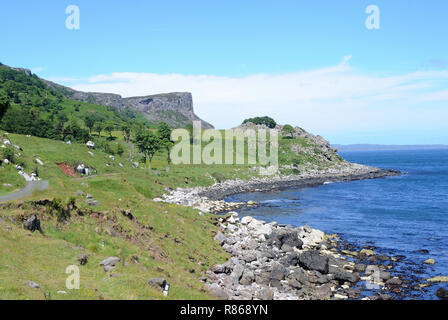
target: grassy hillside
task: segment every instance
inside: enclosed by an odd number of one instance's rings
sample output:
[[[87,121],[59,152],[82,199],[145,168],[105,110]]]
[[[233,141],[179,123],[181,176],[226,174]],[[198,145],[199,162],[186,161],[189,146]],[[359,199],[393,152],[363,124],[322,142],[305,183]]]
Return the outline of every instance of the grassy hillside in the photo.
[[[226,179],[248,179],[258,173],[247,169],[250,165],[177,165],[166,171],[166,155],[162,152],[157,153],[152,163],[153,170],[131,167],[128,151],[112,160],[108,154],[95,149],[92,156],[84,144],[69,144],[59,141],[9,133],[8,139],[23,149],[19,158],[26,173],[37,167],[40,178],[51,182],[48,190],[36,192],[25,199],[0,204],[0,246],[3,250],[0,256],[0,298],[9,299],[164,299],[161,291],[150,288],[146,282],[152,277],[163,277],[172,285],[168,299],[203,299],[212,298],[204,290],[200,280],[201,274],[214,265],[227,260],[227,255],[213,238],[217,230],[216,216],[206,214],[202,216],[195,210],[165,203],[156,203],[151,200],[165,193],[165,188],[204,186]],[[331,165],[310,154],[297,154],[297,146],[305,147],[311,152],[320,152],[310,139],[280,139],[280,151],[282,164],[301,160],[298,166]],[[0,195],[23,187],[24,182],[11,163],[0,165]],[[77,264],[77,255],[83,252],[89,256],[87,265],[81,267],[81,290],[67,290],[65,286],[67,265]],[[96,175],[88,177],[67,175],[61,168],[62,164],[72,168],[81,163],[97,171]],[[43,233],[25,231],[22,221],[35,213],[41,221]],[[123,263],[110,273],[106,273],[98,263],[109,256],[119,256]],[[32,289],[28,284],[28,280],[40,284],[40,289]],[[97,207],[88,204],[88,197],[98,201]],[[36,164],[36,157],[44,162],[44,166]],[[130,211],[135,219],[130,219],[125,213]],[[5,187],[1,185],[6,182],[13,186]],[[114,143],[127,144],[117,139]],[[67,294],[57,294],[64,290]]]
[[[26,168],[35,166],[34,154],[46,164],[38,169],[40,178],[50,180],[50,189],[36,193],[26,199],[1,205],[0,246],[5,249],[0,257],[0,297],[16,299],[43,299],[49,292],[52,298],[65,299],[133,299],[162,298],[161,292],[151,289],[145,282],[151,277],[165,277],[171,283],[170,298],[189,299],[208,298],[198,279],[203,271],[215,264],[224,260],[226,256],[217,243],[212,240],[215,230],[215,218],[211,216],[200,216],[196,210],[154,202],[150,199],[163,193],[166,187],[186,186],[186,179],[190,185],[213,183],[213,179],[198,168],[173,168],[169,175],[165,173],[155,174],[143,169],[133,169],[126,160],[118,157],[113,161],[104,153],[96,151],[93,157],[89,155],[85,146],[76,144],[70,146],[59,141],[11,134],[10,140],[23,148],[23,159]],[[81,290],[69,291],[65,289],[65,267],[76,263],[76,258],[80,251],[72,248],[82,245],[90,258],[86,266],[81,266]],[[63,222],[56,212],[50,212],[49,206],[35,205],[34,200],[60,198],[64,205],[70,197],[75,197],[77,209],[70,210],[70,216]],[[81,161],[97,170],[98,176],[87,178],[68,176],[56,165],[62,163],[75,164]],[[21,219],[36,213],[41,221],[44,234],[32,233],[23,229]],[[110,256],[119,256],[125,263],[115,269],[111,278],[97,263]],[[95,208],[85,203],[86,197],[83,193],[92,195],[100,203]],[[31,289],[26,283],[30,280],[39,284],[42,289]],[[165,166],[161,156],[153,162],[156,168]],[[135,219],[131,220],[122,214],[122,210],[130,210]],[[3,173],[8,166],[1,166],[1,182],[9,178]],[[67,295],[57,295],[56,291],[66,290]],[[118,165],[120,161],[124,164],[123,169]]]
[[[253,165],[174,165],[167,172],[167,151],[162,148],[152,160],[152,170],[133,166],[130,159],[130,142],[125,141],[121,127],[126,124],[133,128],[130,135],[131,141],[137,131],[154,131],[142,116],[129,110],[120,111],[102,106],[66,99],[62,93],[48,87],[37,77],[0,65],[0,94],[7,96],[11,105],[0,123],[0,128],[9,132],[0,131],[0,196],[19,190],[27,184],[14,165],[19,165],[26,174],[37,173],[40,179],[49,181],[50,187],[22,199],[0,204],[0,299],[164,299],[161,291],[148,287],[148,278],[163,277],[171,284],[169,299],[212,299],[199,280],[202,274],[214,265],[226,261],[227,255],[213,238],[217,231],[217,217],[209,214],[201,215],[193,209],[151,201],[166,192],[166,188],[205,186],[228,179],[248,179],[258,174],[258,170],[249,170]],[[309,168],[319,169],[340,164],[343,160],[321,140],[299,129],[293,138],[279,140],[280,173],[298,173]],[[88,263],[81,266],[81,290],[66,290],[66,267],[77,263],[78,254],[88,254]],[[40,221],[43,233],[26,231],[22,222],[35,214]],[[109,256],[119,257],[122,262],[108,274],[97,264]],[[95,173],[90,176],[81,176],[73,169],[82,163]],[[91,138],[96,142],[96,150],[89,150],[84,143]],[[104,126],[98,130],[88,123],[89,117]],[[29,280],[38,283],[41,287],[35,290],[28,285]],[[141,156],[135,147],[135,161],[141,161]],[[9,164],[3,160],[13,158]]]

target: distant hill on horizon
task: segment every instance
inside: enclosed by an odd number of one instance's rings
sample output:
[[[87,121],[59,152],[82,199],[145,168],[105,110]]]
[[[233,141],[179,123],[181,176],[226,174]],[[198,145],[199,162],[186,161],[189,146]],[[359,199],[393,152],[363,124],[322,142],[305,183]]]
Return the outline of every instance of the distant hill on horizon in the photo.
[[[448,149],[448,145],[437,144],[433,145],[391,145],[369,144],[357,144],[345,145],[335,144],[331,146],[337,148],[339,152],[350,151],[383,151],[406,150],[431,150],[444,149]]]

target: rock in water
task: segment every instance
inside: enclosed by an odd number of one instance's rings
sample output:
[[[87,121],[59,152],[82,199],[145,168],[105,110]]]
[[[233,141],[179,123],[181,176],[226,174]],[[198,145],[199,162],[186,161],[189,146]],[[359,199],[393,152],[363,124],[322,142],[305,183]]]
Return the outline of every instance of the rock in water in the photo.
[[[434,259],[428,259],[424,261],[425,264],[434,265],[436,263]]]
[[[448,300],[448,290],[444,289],[445,288],[442,288],[438,289],[436,293],[437,297],[438,297],[443,300]]]
[[[327,256],[323,256],[318,253],[319,252],[313,251],[306,251],[298,256],[298,262],[300,266],[306,269],[310,270],[314,270],[318,271],[323,274],[327,274],[329,269],[329,259]]]
[[[25,220],[24,223],[25,228],[33,232],[37,230],[38,231],[42,233],[41,227],[40,225],[40,221],[37,217],[36,215],[32,215],[29,219]]]

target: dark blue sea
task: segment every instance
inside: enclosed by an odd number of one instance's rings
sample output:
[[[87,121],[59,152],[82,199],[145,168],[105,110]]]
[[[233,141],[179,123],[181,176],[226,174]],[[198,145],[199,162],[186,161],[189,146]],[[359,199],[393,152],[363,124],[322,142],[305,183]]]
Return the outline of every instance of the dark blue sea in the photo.
[[[348,242],[361,246],[367,245],[379,247],[380,253],[392,255],[401,255],[406,257],[398,268],[402,272],[413,273],[421,279],[442,275],[448,276],[448,150],[403,151],[395,151],[344,152],[340,154],[348,161],[384,168],[399,170],[407,174],[401,176],[379,179],[327,184],[316,187],[290,189],[276,192],[241,194],[228,197],[228,201],[243,201],[252,200],[260,202],[261,206],[255,209],[244,209],[240,212],[241,216],[250,215],[258,219],[299,226],[306,224],[328,233],[338,233]],[[442,286],[448,289],[448,284],[441,284],[425,289],[417,294],[420,299],[436,299],[435,291]],[[436,264],[432,266],[422,263],[429,258],[436,259]],[[429,253],[417,252],[425,248]]]

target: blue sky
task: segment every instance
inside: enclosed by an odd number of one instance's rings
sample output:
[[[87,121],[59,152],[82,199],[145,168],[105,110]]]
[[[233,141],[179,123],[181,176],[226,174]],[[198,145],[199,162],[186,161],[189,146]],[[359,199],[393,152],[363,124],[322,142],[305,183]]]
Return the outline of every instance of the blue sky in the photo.
[[[19,0],[0,3],[0,35],[2,40],[0,62],[9,65],[29,68],[40,76],[83,90],[116,92],[125,96],[172,91],[192,91],[197,114],[221,128],[235,126],[246,116],[270,114],[281,122],[288,122],[324,136],[334,143],[448,143],[448,53],[448,2],[432,0],[424,1],[409,0],[381,1],[377,0],[303,1],[125,1],[24,1]],[[380,30],[369,30],[365,27],[366,7],[372,3],[380,8]],[[65,8],[72,3],[80,8],[80,30],[67,30]]]

